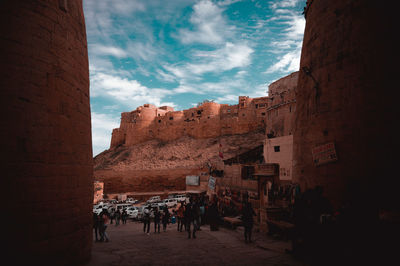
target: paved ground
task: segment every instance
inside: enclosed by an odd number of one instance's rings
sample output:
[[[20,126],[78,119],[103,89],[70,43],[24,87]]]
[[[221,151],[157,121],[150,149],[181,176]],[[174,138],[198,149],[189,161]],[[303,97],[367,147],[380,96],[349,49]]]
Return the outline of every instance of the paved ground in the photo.
[[[151,235],[143,234],[143,223],[128,221],[127,224],[118,226],[110,225],[107,230],[111,242],[104,243],[94,243],[92,250],[92,261],[86,266],[113,265],[302,265],[301,263],[293,259],[291,255],[285,254],[285,248],[290,248],[290,243],[285,241],[275,240],[261,233],[254,233],[254,242],[247,245],[244,241],[243,232],[243,228],[239,227],[235,230],[220,227],[220,231],[210,231],[208,226],[202,226],[202,230],[197,232],[197,239],[187,239],[187,232],[178,232],[175,225],[169,225],[167,231],[159,234],[154,234],[154,227],[151,227]]]

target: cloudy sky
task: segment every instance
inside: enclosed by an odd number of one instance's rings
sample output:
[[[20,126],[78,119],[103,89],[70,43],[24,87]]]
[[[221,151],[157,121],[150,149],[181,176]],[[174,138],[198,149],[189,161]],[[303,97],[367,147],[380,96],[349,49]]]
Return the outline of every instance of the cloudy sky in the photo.
[[[84,0],[90,68],[90,83],[93,143],[93,155],[109,148],[112,129],[119,126],[121,112],[131,111],[148,102],[158,106],[167,105],[179,110],[188,109],[207,99],[221,103],[236,104],[240,95],[255,97],[265,96],[270,83],[290,73],[298,70],[305,22],[302,13],[306,0],[121,0]]]

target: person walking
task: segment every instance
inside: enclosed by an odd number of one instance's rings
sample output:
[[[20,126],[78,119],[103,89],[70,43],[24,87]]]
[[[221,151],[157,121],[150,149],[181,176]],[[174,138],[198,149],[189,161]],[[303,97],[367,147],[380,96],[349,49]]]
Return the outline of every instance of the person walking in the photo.
[[[154,211],[154,231],[156,234],[157,230],[157,226],[158,228],[158,233],[160,233],[160,228],[161,214],[159,210],[157,209],[159,208],[155,208]]]
[[[126,224],[127,216],[126,208],[125,210],[124,208],[121,215],[122,223],[125,224]]]
[[[144,226],[143,229],[144,233],[151,234],[149,233],[150,227],[150,209],[149,211],[150,206],[149,206],[144,209],[143,218],[143,222]],[[146,231],[147,228],[147,233]]]
[[[218,201],[214,200],[208,209],[208,221],[210,225],[210,230],[213,231],[218,231],[219,227],[219,214],[218,209],[217,202]]]
[[[166,232],[167,224],[169,223],[170,215],[169,211],[167,207],[165,207],[163,213],[162,219],[163,227],[163,231]]]
[[[201,212],[199,202],[197,199],[192,206],[193,210],[193,224],[196,228],[196,231],[201,231],[200,227],[201,219]]]
[[[113,224],[113,220],[115,219],[115,212],[114,208],[111,209],[110,218],[110,224]]]
[[[98,217],[97,213],[93,213],[93,227],[95,234],[95,242],[98,242],[99,240],[99,215]]]
[[[182,228],[183,228],[185,222],[184,221],[184,205],[182,202],[181,204],[177,211],[177,220],[178,218],[177,226],[177,230],[180,232],[182,232]],[[186,224],[185,226],[185,231],[186,229]]]
[[[107,210],[104,209],[101,213],[100,216],[100,232],[101,237],[100,241],[103,242],[103,241],[108,242],[109,242],[108,234],[106,232],[107,226],[108,228],[109,220],[109,215],[107,211]]]
[[[252,242],[251,238],[252,234],[252,230],[254,222],[253,216],[257,215],[256,214],[253,209],[250,202],[246,201],[244,204],[243,211],[242,209],[243,214],[242,214],[244,229],[245,229],[244,232],[245,241],[246,243],[250,243]]]
[[[193,206],[192,199],[190,199],[189,203],[186,205],[184,215],[186,225],[186,229],[188,233],[188,238],[190,239],[191,237],[196,238],[196,234],[195,236],[196,230],[196,226],[194,222],[194,210]],[[191,224],[193,224],[193,235],[191,229],[191,228]]]
[[[115,221],[115,226],[118,226],[120,223],[121,213],[119,209],[117,209],[115,213],[115,217],[116,223]]]

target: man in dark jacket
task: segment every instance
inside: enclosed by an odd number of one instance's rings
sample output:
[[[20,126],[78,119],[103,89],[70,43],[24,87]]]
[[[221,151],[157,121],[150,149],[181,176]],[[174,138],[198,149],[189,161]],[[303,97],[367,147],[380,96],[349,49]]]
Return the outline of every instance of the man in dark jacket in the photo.
[[[251,243],[252,242],[251,240],[252,230],[254,222],[253,216],[257,215],[256,214],[253,209],[250,202],[246,201],[244,204],[244,206],[242,212],[242,217],[245,230],[244,231],[245,242],[247,243],[247,242]]]
[[[192,200],[191,198],[190,201],[186,206],[184,214],[186,225],[186,229],[188,233],[188,238],[191,238],[192,234],[191,233],[191,225],[193,222],[193,238],[196,238],[195,232],[196,234],[196,226],[194,223],[194,210]]]

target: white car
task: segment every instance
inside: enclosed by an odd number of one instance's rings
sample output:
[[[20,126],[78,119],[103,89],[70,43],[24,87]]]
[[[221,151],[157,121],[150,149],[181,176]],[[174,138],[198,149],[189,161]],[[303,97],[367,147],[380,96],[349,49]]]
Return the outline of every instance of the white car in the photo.
[[[102,212],[103,208],[100,206],[101,207],[93,208],[93,213],[96,213],[98,215]]]
[[[127,203],[134,204],[138,202],[138,200],[131,198],[127,198],[127,200],[125,202]]]
[[[164,199],[163,201],[168,208],[175,207],[177,204],[178,203],[176,199],[172,198],[167,198],[169,199]]]
[[[132,219],[136,219],[138,218],[138,214],[139,212],[138,207],[132,206],[133,207],[128,207],[126,210],[128,217]]]
[[[173,198],[178,202],[185,202],[187,198],[186,195],[177,195]]]
[[[161,200],[160,196],[155,196],[151,197],[147,202],[148,203],[152,204],[150,203],[155,203],[161,201]]]

